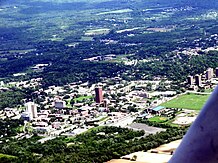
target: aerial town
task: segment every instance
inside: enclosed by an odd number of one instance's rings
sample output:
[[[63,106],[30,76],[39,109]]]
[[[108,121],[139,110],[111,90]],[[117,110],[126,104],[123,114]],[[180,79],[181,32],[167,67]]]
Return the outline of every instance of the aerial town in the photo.
[[[154,81],[146,81],[144,80],[128,82],[118,77],[115,77],[110,79],[106,79],[103,82],[91,85],[88,82],[84,83],[80,82],[72,83],[62,87],[52,86],[45,90],[41,89],[34,92],[40,100],[36,101],[28,101],[28,99],[22,99],[26,102],[24,106],[17,108],[6,108],[0,112],[0,118],[3,119],[7,118],[16,119],[22,118],[25,122],[22,132],[17,134],[16,138],[20,139],[24,137],[29,137],[34,133],[36,133],[43,136],[42,142],[62,135],[71,137],[84,132],[96,126],[111,126],[124,127],[136,129],[143,129],[148,133],[152,133],[151,131],[135,126],[130,126],[136,119],[150,119],[157,116],[166,117],[170,117],[174,116],[174,123],[180,125],[187,125],[192,123],[195,119],[198,113],[197,111],[175,108],[171,108],[163,106],[161,104],[176,98],[181,95],[174,91],[158,91],[158,87],[163,84],[169,89],[171,81],[157,79]],[[205,93],[198,90],[204,90],[213,89],[218,83],[218,68],[215,69],[215,74],[213,68],[208,68],[205,73],[187,77],[186,91],[181,94],[194,93]],[[40,84],[41,78],[28,81],[8,83],[19,87],[35,87]],[[5,89],[7,85],[3,83],[1,89]],[[158,130],[153,133],[159,132]]]
[[[213,95],[218,93],[218,3],[213,0],[204,1],[184,0],[165,1],[161,0],[93,0],[16,0],[10,1],[0,0],[0,128],[0,162],[13,163],[29,162],[46,163],[60,163],[64,162],[83,163],[138,163],[189,162],[187,161],[168,161],[175,158],[179,153],[189,153],[182,156],[185,160],[194,153],[192,149],[199,143],[208,143],[197,157],[208,161],[216,153],[217,141],[217,116],[212,111],[216,112],[218,104],[213,104],[218,101]],[[187,140],[187,136],[194,135],[189,143],[184,144]],[[185,148],[187,152],[181,152],[181,148]],[[203,121],[198,119],[203,117]]]

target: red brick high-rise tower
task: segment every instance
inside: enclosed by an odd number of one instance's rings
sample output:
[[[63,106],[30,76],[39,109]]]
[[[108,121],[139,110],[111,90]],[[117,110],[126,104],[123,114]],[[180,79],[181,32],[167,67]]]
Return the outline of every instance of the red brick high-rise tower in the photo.
[[[102,88],[97,87],[96,89],[95,87],[95,99],[96,103],[101,103],[103,101],[103,97]]]

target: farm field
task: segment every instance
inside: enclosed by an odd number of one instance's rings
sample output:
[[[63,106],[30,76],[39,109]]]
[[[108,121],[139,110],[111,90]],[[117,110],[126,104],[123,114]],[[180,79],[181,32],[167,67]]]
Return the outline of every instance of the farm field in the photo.
[[[184,109],[199,110],[201,109],[209,97],[209,95],[190,94],[184,94],[186,95],[182,95],[170,101],[166,102],[160,105],[167,107],[168,108],[180,108]]]

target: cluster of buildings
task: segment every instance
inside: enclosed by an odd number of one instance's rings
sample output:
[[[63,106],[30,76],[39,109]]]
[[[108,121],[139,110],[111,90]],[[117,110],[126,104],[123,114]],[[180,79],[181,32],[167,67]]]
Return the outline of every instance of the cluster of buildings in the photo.
[[[168,118],[168,117],[172,117],[172,115],[174,115],[180,110],[182,109],[172,108],[167,108],[163,106],[155,106],[153,107],[149,107],[142,112],[139,116],[136,117],[139,119],[148,119],[154,116],[162,116]]]
[[[7,84],[2,85],[4,86],[4,89],[8,87],[6,86],[14,86],[20,88],[35,88],[39,86],[41,86],[41,84],[42,78],[34,78],[32,79],[28,81],[29,80],[17,82],[10,82]]]
[[[209,37],[204,39],[202,38],[200,38],[193,40],[192,45],[189,46],[191,47],[185,48],[179,48],[179,49],[174,51],[177,55],[182,54],[188,55],[191,56],[195,55],[199,55],[203,53],[208,53],[210,51],[217,51],[218,49],[217,43],[218,39],[218,35],[216,34],[214,34],[210,36]],[[182,43],[183,43],[189,42],[187,40],[183,40]]]
[[[213,85],[213,83],[217,84],[215,81],[215,83],[214,82],[214,79],[217,78],[218,78],[218,68],[215,69],[215,73],[213,68],[209,68],[202,74],[196,74],[195,76],[191,76],[191,75],[187,77],[187,83],[190,89],[197,90],[195,89],[202,88],[207,89],[212,87]]]
[[[32,70],[36,72],[40,72],[44,70],[48,65],[49,67],[49,64],[38,64],[30,68],[32,69]]]
[[[94,126],[94,122],[99,122],[102,118],[104,119],[108,116],[107,114],[109,110],[107,108],[107,100],[104,100],[103,95],[102,87],[96,87],[94,88],[95,96],[94,94],[95,97],[93,102],[91,106],[85,105],[78,105],[77,104],[75,108],[70,108],[66,105],[66,101],[65,101],[59,97],[60,98],[55,98],[54,97],[55,101],[53,101],[52,107],[46,109],[42,109],[39,105],[33,102],[27,102],[25,105],[25,111],[21,113],[21,118],[26,121],[30,123],[31,129],[34,132],[41,133],[49,135],[59,135],[63,133],[65,133],[70,130],[78,129],[80,127],[84,127],[86,125],[90,127]]]
[[[72,136],[97,125],[119,126],[130,124],[138,115],[145,114],[141,112],[146,108],[150,108],[149,112],[145,112],[149,115],[152,116],[161,114],[166,111],[166,108],[154,108],[176,94],[175,91],[158,91],[158,88],[164,84],[168,90],[170,89],[171,81],[163,80],[158,78],[153,81],[141,80],[128,82],[119,77],[109,78],[111,79],[105,79],[100,83],[90,85],[88,82],[84,83],[80,81],[78,82],[68,84],[64,86],[51,86],[45,89],[38,87],[40,84],[41,78],[33,79],[30,81],[21,81],[12,84],[22,89],[27,87],[31,88],[35,88],[36,92],[33,92],[33,96],[36,97],[33,102],[26,102],[24,110],[22,106],[14,110],[9,110],[2,112],[2,117],[0,111],[0,118],[4,117],[3,115],[7,115],[7,117],[15,117],[19,119],[20,117],[26,122],[24,129],[25,133],[30,133],[34,132],[43,134],[45,136],[54,136],[62,134]],[[23,99],[24,102],[31,99]]]
[[[5,108],[4,110],[0,110],[0,119],[4,119],[8,118],[15,119],[19,119],[20,117],[20,111],[16,108]]]
[[[107,54],[109,55],[102,56],[98,56],[84,59],[82,60],[87,61],[95,62],[102,61],[106,61],[111,60],[116,58],[116,55],[112,54]]]
[[[175,92],[166,91],[164,92],[155,91],[158,87],[161,81],[133,81],[129,82],[117,77],[114,78],[107,79],[101,83],[90,85],[87,83],[77,82],[79,83],[72,83],[62,87],[51,86],[45,90],[41,89],[34,92],[40,100],[36,100],[37,104],[33,102],[27,102],[25,105],[25,110],[20,114],[23,119],[29,122],[28,128],[31,128],[32,131],[49,135],[57,135],[61,134],[74,135],[77,130],[84,129],[98,125],[122,125],[124,121],[130,123],[133,119],[132,114],[133,112],[137,113],[136,117],[142,113],[140,112],[151,105],[151,115],[162,113],[165,108],[154,109],[154,106],[158,105],[166,100],[169,97],[175,96]],[[146,86],[152,83],[152,93],[146,92]],[[170,85],[170,82],[166,80],[166,85]],[[157,100],[156,96],[160,97]]]

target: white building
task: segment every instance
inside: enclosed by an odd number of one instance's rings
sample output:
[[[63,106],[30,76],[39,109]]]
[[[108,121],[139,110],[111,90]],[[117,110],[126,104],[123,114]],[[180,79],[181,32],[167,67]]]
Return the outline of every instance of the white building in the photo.
[[[209,80],[213,78],[213,68],[208,68],[205,75],[207,80]]]
[[[24,105],[26,106],[26,111],[29,115],[30,120],[31,120],[38,117],[37,112],[37,105],[33,102],[28,102]]]

